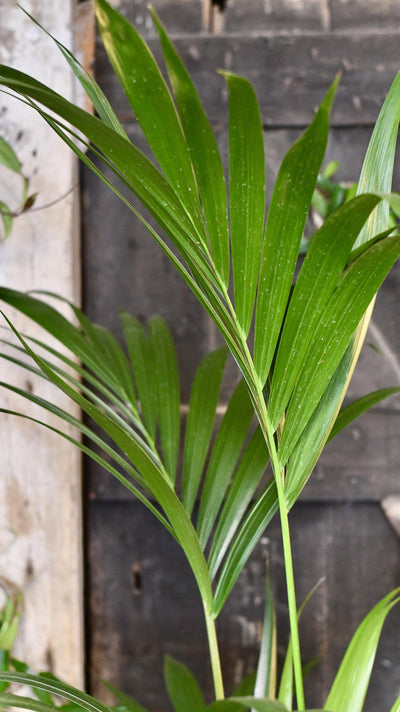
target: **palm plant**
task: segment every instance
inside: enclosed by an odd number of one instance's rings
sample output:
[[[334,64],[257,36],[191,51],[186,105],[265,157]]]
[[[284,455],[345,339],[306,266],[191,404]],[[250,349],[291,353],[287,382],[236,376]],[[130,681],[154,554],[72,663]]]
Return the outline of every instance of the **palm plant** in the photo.
[[[60,350],[17,333],[13,351],[3,355],[51,381],[74,401],[96,426],[81,423],[65,411],[31,393],[3,384],[75,426],[85,438],[84,442],[58,431],[122,482],[149,508],[183,549],[198,586],[204,609],[216,698],[209,711],[253,709],[265,712],[292,710],[294,690],[297,710],[305,710],[296,600],[288,514],[301,493],[327,441],[365,409],[399,389],[384,389],[340,409],[363,342],[377,291],[400,253],[400,238],[388,225],[389,203],[398,208],[399,197],[390,193],[400,104],[400,75],[395,78],[375,127],[358,184],[357,196],[332,213],[315,235],[295,281],[297,257],[327,141],[330,110],[339,80],[334,81],[308,129],[287,153],[280,168],[266,219],[264,142],[260,114],[254,90],[246,79],[224,72],[229,98],[229,199],[218,147],[193,83],[156,14],[152,13],[162,46],[170,89],[145,42],[128,22],[104,0],[95,0],[98,25],[107,53],[154,155],[154,164],[133,145],[99,87],[63,45],[58,45],[94,104],[97,116],[89,115],[26,74],[0,66],[0,83],[34,108],[84,162],[126,203],[153,236],[219,329],[227,347],[208,355],[198,367],[193,383],[183,446],[182,487],[176,478],[180,438],[179,383],[174,348],[165,322],[155,317],[146,330],[127,313],[121,316],[128,356],[108,331],[92,323],[75,307],[70,321],[41,298],[2,288],[0,299],[25,313],[71,351],[79,364]],[[214,622],[252,551],[276,511],[280,517],[285,562],[291,638],[279,690],[274,683],[275,657],[271,600],[267,597],[261,664],[254,695],[241,694],[226,701]],[[354,635],[323,708],[332,712],[361,712],[381,627],[399,592],[395,591],[379,602]],[[207,707],[194,679],[186,669],[170,660],[166,666],[166,682],[175,711],[200,712]],[[55,694],[87,710],[106,710],[102,704],[56,680],[5,671],[0,680],[29,683],[36,689]],[[231,398],[214,443],[210,446],[221,380],[228,349],[236,362],[242,378]],[[46,712],[51,702],[34,702],[3,693],[0,703]],[[134,195],[160,226],[154,228],[136,206]],[[121,194],[116,180],[121,180],[133,195],[132,201]],[[192,516],[195,500],[200,501],[198,517]],[[400,697],[391,711],[400,710]],[[110,168],[115,184],[105,174]]]

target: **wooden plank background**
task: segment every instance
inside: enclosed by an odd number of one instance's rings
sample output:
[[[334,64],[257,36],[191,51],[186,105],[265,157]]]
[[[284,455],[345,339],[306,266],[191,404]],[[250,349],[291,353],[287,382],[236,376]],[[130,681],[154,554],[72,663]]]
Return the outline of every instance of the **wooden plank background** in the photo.
[[[83,648],[82,545],[80,455],[53,433],[19,418],[1,416],[0,499],[0,574],[20,585],[24,596],[24,612],[14,654],[37,670],[49,669],[71,683],[83,686]],[[55,202],[51,207],[30,212],[16,220],[12,236],[0,246],[0,284],[19,289],[41,289],[58,292],[68,299],[79,302],[80,278],[77,165],[71,153],[31,109],[0,93],[0,132],[13,146],[23,164],[24,174],[30,178],[30,190],[38,193],[36,208]],[[54,44],[20,11],[15,0],[3,0],[0,4],[0,60],[30,73],[68,98],[74,99],[75,90],[68,67]],[[74,3],[70,0],[37,0],[25,5],[40,22],[66,45],[72,47]],[[61,407],[71,407],[58,392],[1,360],[1,379],[41,394]],[[1,389],[1,406],[29,414],[33,412],[29,405]],[[5,309],[19,329],[41,338],[43,334],[20,315]],[[0,190],[9,188],[9,176],[2,172]],[[45,421],[56,426],[57,420],[44,414]]]
[[[285,151],[312,117],[315,108],[337,71],[343,70],[327,157],[340,161],[340,179],[355,180],[382,100],[399,65],[400,8],[396,0],[229,0],[224,14],[198,0],[157,0],[153,3],[176,40],[204,99],[225,158],[227,153],[226,92],[216,69],[223,67],[246,75],[253,81],[260,99],[265,130],[269,191]],[[326,576],[303,619],[304,659],[321,658],[307,680],[309,706],[320,706],[352,631],[374,603],[399,582],[399,543],[395,528],[399,496],[399,399],[392,399],[364,418],[329,446],[291,517],[299,596],[300,600],[321,576]],[[190,572],[179,551],[146,512],[119,487],[90,464],[87,468],[87,583],[88,679],[91,691],[108,699],[99,680],[106,678],[133,694],[153,712],[169,709],[162,680],[162,658],[166,652],[188,664],[211,695],[211,686],[201,609]],[[55,437],[6,419],[2,421],[0,571],[24,587],[26,610],[17,653],[38,669],[47,666],[72,683],[83,683],[82,563],[79,457]],[[183,402],[187,401],[191,378],[201,357],[220,342],[215,330],[151,239],[95,178],[83,171],[83,298],[88,314],[120,335],[117,312],[121,306],[143,319],[160,312],[173,328],[181,365]],[[76,234],[76,194],[72,194],[50,209],[23,217],[8,244],[1,246],[1,284],[59,291],[76,302],[79,298],[79,260]],[[288,632],[284,576],[278,524],[273,522],[248,565],[218,622],[227,692],[255,666],[263,604],[263,582],[266,553],[270,558],[279,625],[279,651],[282,658]],[[1,132],[13,141],[44,203],[63,195],[76,182],[74,161],[34,118],[0,98]],[[379,297],[368,339],[379,351],[366,347],[350,393],[358,396],[373,388],[400,383],[400,331],[398,303],[400,270],[397,266]],[[7,63],[17,61],[68,97],[74,91],[62,60],[17,13],[15,0],[3,0],[0,9],[0,58]],[[400,612],[395,609],[385,631],[365,712],[389,709],[399,689]],[[72,4],[33,0],[31,12],[66,44],[71,44]],[[96,73],[129,132],[141,144],[139,131],[99,47]],[[114,2],[155,43],[144,0]],[[232,363],[223,389],[227,398],[237,375]],[[2,379],[17,379],[2,368]],[[400,186],[399,166],[396,167],[395,186]]]
[[[265,132],[268,190],[272,187],[281,158],[305,126],[338,70],[343,74],[334,111],[327,158],[340,161],[339,179],[356,181],[370,134],[385,94],[399,66],[399,6],[397,2],[334,0],[229,0],[224,16],[218,20],[219,35],[204,31],[205,13],[201,0],[154,3],[192,73],[211,118],[225,161],[227,152],[227,100],[223,80],[215,73],[219,67],[245,74],[255,85],[261,105]],[[303,598],[321,576],[326,578],[307,609],[302,625],[304,659],[321,659],[307,679],[308,705],[321,705],[352,631],[375,602],[399,583],[399,541],[380,505],[391,494],[390,504],[398,505],[400,450],[399,425],[400,401],[394,398],[355,424],[328,447],[291,518],[299,599]],[[104,677],[125,688],[153,712],[169,709],[162,680],[162,659],[166,652],[188,664],[211,695],[211,685],[200,603],[184,558],[149,515],[118,486],[91,464],[88,468],[88,624],[89,678],[92,691],[104,695],[99,680]],[[157,313],[166,317],[174,333],[183,377],[183,401],[187,401],[190,381],[201,356],[218,343],[217,333],[157,247],[97,180],[83,171],[84,226],[84,303],[90,315],[120,335],[117,312],[121,307],[145,319]],[[217,623],[228,693],[244,675],[255,667],[259,639],[266,551],[270,556],[279,628],[279,652],[282,657],[288,634],[283,564],[278,523],[271,525],[245,570]],[[380,354],[366,345],[351,388],[351,396],[361,395],[371,389],[400,383],[400,327],[398,306],[400,267],[395,268],[379,298],[367,341],[378,347]],[[399,667],[400,611],[394,611],[385,631],[365,712],[389,709],[400,690]],[[100,46],[97,52],[97,76],[132,137],[143,147],[142,137]],[[120,1],[119,7],[139,28],[160,56],[143,2]],[[224,390],[226,398],[237,376],[231,364]],[[397,164],[394,185],[400,187],[400,172]]]

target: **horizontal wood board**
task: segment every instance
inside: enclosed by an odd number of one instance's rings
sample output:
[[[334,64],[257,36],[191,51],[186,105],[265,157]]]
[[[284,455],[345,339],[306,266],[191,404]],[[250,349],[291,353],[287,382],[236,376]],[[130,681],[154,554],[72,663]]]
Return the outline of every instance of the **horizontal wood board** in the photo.
[[[333,112],[332,122],[334,126],[369,125],[375,121],[386,93],[399,67],[400,55],[398,33],[372,34],[354,32],[350,37],[346,34],[325,35],[321,33],[269,35],[257,35],[249,39],[246,35],[202,36],[192,35],[176,38],[176,46],[193,78],[211,121],[218,124],[226,122],[227,97],[225,83],[217,71],[222,69],[246,76],[253,84],[259,99],[264,124],[271,127],[294,126],[306,126],[312,119],[315,111],[338,71],[343,73]],[[99,45],[97,56],[97,74],[108,97],[121,120],[125,121],[133,118],[132,112],[114,76],[101,45]],[[160,54],[158,42],[152,39],[150,46],[159,60]]]
[[[209,699],[212,691],[201,605],[189,568],[176,544],[164,534],[161,526],[137,502],[125,503],[92,502],[90,506],[91,529],[89,539],[89,579],[88,592],[91,602],[89,615],[90,683],[92,691],[111,702],[100,682],[104,678],[122,687],[152,712],[170,710],[162,678],[163,656],[168,654],[188,665],[198,678]],[[291,519],[298,594],[300,602],[321,577],[325,577],[305,611],[302,622],[303,657],[305,661],[318,657],[320,661],[307,679],[307,703],[312,706],[321,705],[352,633],[373,605],[398,584],[399,543],[377,504],[303,504],[293,511]],[[218,621],[218,630],[227,692],[231,693],[243,677],[255,669],[263,609],[265,562],[268,553],[278,624],[279,638],[278,655],[282,665],[287,638],[287,610],[283,563],[278,523],[275,519],[243,573]],[[376,687],[368,699],[364,712],[389,709],[398,688],[398,649],[400,642],[400,608],[393,611],[379,650],[374,677]]]
[[[322,31],[327,34],[333,31],[354,31],[375,32],[392,30],[400,20],[400,10],[398,0],[225,0],[224,7],[221,24],[225,31],[252,34],[262,31],[296,33],[308,31]],[[153,0],[152,4],[171,34],[198,33],[209,28],[204,21],[207,14],[204,10],[208,0]],[[118,0],[118,9],[147,37],[155,34],[147,7],[147,0]]]

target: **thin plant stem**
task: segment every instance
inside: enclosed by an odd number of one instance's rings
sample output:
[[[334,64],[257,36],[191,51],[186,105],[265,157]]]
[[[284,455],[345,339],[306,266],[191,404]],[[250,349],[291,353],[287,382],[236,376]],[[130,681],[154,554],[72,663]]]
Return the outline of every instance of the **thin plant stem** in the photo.
[[[258,417],[270,454],[277,488],[279,507],[284,557],[290,626],[292,645],[294,674],[297,703],[297,709],[301,712],[305,710],[305,703],[302,670],[299,633],[292,553],[287,507],[284,490],[283,470],[281,466],[276,448],[271,425],[265,403],[261,387],[257,387],[257,398],[255,405]]]
[[[242,347],[244,357],[248,367],[248,375],[250,379],[246,378],[250,396],[252,400],[259,423],[270,454],[277,489],[284,557],[290,628],[292,644],[295,687],[298,711],[303,712],[305,708],[305,703],[298,622],[293,563],[288,513],[284,489],[284,471],[280,463],[274,438],[274,434],[264,398],[263,388],[256,373],[245,335],[236,322],[237,335]],[[226,298],[230,310],[235,320],[235,311],[227,293]]]
[[[269,451],[277,489],[284,557],[290,628],[292,645],[295,686],[298,712],[303,712],[305,708],[305,703],[299,633],[292,551],[287,506],[284,489],[284,471],[279,459],[275,443],[273,430],[265,402],[262,385],[256,373],[245,335],[236,322],[237,336],[241,344],[244,358],[247,363],[250,379],[246,378],[248,388],[263,435]],[[226,301],[234,319],[236,321],[235,311],[226,291]]]
[[[203,601],[205,619],[208,639],[210,657],[214,686],[216,700],[221,700],[225,698],[220,659],[216,630],[215,621],[211,616],[205,602]]]

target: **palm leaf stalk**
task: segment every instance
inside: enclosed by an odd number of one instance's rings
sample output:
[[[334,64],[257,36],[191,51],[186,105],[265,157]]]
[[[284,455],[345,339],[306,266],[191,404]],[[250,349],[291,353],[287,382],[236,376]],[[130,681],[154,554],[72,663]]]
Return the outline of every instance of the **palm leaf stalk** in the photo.
[[[1,288],[0,297],[31,317],[71,350],[83,364],[78,374],[95,386],[101,383],[100,396],[70,377],[62,352],[47,352],[58,361],[38,355],[28,340],[16,332],[21,348],[33,359],[34,367],[78,404],[116,444],[116,449],[75,421],[74,425],[115,462],[112,466],[93,448],[76,444],[130,486],[181,544],[193,571],[203,600],[217,700],[224,696],[214,622],[248,556],[277,508],[280,512],[285,561],[297,708],[305,709],[288,513],[304,486],[335,423],[365,335],[375,294],[400,253],[400,237],[387,230],[388,204],[400,106],[400,75],[395,79],[378,120],[364,164],[357,197],[334,212],[314,236],[294,287],[293,282],[300,244],[327,142],[330,110],[337,87],[336,79],[308,129],[285,156],[277,179],[265,225],[265,177],[262,123],[255,93],[247,79],[224,72],[229,98],[229,202],[221,160],[215,139],[191,79],[154,11],[153,18],[160,38],[172,94],[147,46],[133,27],[104,0],[95,0],[98,25],[107,52],[160,169],[132,144],[97,84],[84,72],[70,53],[58,45],[97,109],[98,118],[78,108],[36,80],[16,70],[0,66],[0,84],[34,107],[57,133],[119,197],[123,197],[103,170],[112,169],[157,221],[160,231],[153,228],[127,198],[122,199],[147,227],[216,324],[243,376],[220,429],[234,432],[238,423],[245,441],[254,411],[260,425],[240,459],[240,446],[231,463],[218,436],[204,480],[196,529],[190,519],[209,445],[225,355],[221,351],[212,364],[203,363],[196,376],[191,407],[195,424],[200,419],[199,388],[205,373],[213,376],[214,390],[208,398],[201,457],[193,466],[193,435],[188,424],[182,501],[175,490],[177,454],[179,445],[179,389],[174,352],[163,322],[153,320],[148,335],[128,316],[123,321],[129,361],[111,335],[92,324],[76,309],[80,330],[39,299]],[[274,477],[245,514],[270,457]],[[150,354],[157,380],[156,396],[143,366]],[[207,563],[204,552],[215,523],[216,529]],[[257,475],[247,487],[245,476],[255,462]],[[30,396],[39,405],[55,412],[51,404]],[[155,433],[160,433],[161,454],[155,446]],[[58,411],[57,415],[71,424],[68,414]],[[150,503],[155,497],[162,514]]]

